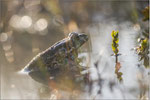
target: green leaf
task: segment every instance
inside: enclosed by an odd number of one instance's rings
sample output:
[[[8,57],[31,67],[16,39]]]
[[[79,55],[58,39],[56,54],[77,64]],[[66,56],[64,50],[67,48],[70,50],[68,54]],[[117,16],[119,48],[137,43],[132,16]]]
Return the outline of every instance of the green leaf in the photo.
[[[119,45],[118,44],[119,40],[118,35],[119,31],[115,31],[113,30],[111,34],[112,38],[112,49],[115,54],[117,54],[119,51],[118,47]]]
[[[113,30],[111,34],[112,38],[118,38],[118,35],[119,31],[115,31]]]
[[[144,16],[143,21],[149,20],[149,6],[147,6],[142,12]]]
[[[113,45],[112,43],[112,50],[115,51],[116,49]]]
[[[118,39],[114,42],[117,43],[119,42],[119,38],[116,38]]]
[[[141,51],[145,51],[143,50],[147,47],[148,41],[149,40],[145,39],[141,42]]]

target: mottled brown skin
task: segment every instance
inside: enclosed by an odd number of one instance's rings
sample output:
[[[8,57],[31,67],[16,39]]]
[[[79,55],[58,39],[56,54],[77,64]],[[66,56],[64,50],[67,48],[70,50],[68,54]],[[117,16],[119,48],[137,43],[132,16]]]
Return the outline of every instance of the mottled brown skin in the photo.
[[[68,37],[56,43],[44,51],[40,53],[30,61],[28,65],[23,69],[23,72],[28,72],[31,77],[35,80],[39,82],[48,84],[48,82],[50,78],[55,78],[53,79],[58,80],[58,78],[56,78],[66,74],[71,73],[68,75],[74,76],[73,72],[74,73],[78,72],[79,74],[79,68],[77,68],[77,65],[76,60],[78,56],[78,48],[82,46],[88,40],[88,36],[84,34],[81,34],[73,32],[74,33],[70,33]]]

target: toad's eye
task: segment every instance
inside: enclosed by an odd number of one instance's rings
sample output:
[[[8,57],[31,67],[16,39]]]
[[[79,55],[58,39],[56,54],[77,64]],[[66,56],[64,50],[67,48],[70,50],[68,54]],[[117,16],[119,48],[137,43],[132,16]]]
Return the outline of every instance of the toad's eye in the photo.
[[[81,38],[77,35],[75,35],[70,38],[74,41],[77,41]]]
[[[76,39],[79,40],[81,38],[78,36],[76,36]]]

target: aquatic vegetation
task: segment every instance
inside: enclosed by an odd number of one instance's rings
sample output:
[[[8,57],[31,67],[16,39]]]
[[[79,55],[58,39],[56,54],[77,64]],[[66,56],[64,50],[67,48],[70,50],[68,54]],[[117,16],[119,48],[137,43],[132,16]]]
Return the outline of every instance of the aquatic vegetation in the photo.
[[[138,40],[139,44],[140,45],[135,48],[135,49],[137,53],[139,56],[139,61],[143,61],[143,66],[144,64],[145,68],[149,68],[150,67],[149,62],[149,55],[148,57],[149,51],[149,29],[145,29],[142,33],[142,35]],[[149,21],[149,6],[147,6],[142,12],[144,16],[143,21]]]
[[[122,77],[123,73],[121,72],[119,72],[119,71],[121,67],[120,61],[119,63],[118,60],[118,56],[120,55],[119,52],[118,45],[119,47],[119,36],[118,38],[119,34],[119,31],[112,31],[111,35],[112,37],[112,50],[113,50],[116,61],[114,62],[116,62],[115,69],[115,74],[116,74],[119,81],[121,82],[123,80]]]

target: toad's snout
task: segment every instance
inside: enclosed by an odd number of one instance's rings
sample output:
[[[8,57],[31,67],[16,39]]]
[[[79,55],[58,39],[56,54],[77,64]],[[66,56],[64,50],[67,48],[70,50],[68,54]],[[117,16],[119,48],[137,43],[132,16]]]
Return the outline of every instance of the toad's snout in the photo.
[[[88,35],[82,34],[80,34],[80,36],[81,40],[86,41],[88,41]]]

